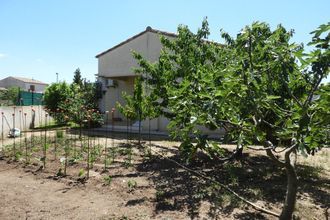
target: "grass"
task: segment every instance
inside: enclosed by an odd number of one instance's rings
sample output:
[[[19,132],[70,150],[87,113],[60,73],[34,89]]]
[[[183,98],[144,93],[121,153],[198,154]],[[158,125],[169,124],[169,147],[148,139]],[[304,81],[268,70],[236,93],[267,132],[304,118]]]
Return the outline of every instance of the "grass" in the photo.
[[[327,170],[325,171],[330,172],[330,150],[329,148],[326,148],[322,149],[313,156],[308,156],[307,158],[301,157],[299,157],[298,162],[298,164],[308,165],[312,167],[318,168],[322,170]]]

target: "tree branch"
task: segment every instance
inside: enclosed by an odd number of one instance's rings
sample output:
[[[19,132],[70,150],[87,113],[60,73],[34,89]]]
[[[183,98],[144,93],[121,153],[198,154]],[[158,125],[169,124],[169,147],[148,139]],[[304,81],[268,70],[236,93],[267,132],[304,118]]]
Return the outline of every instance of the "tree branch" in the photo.
[[[322,74],[321,72],[320,77],[314,85],[309,94],[308,97],[304,103],[303,107],[306,107],[312,100],[314,93],[317,89],[323,78],[323,72]]]
[[[296,151],[296,149],[297,143],[295,143],[289,148],[288,149],[285,153],[285,164],[288,165],[293,166],[294,168],[295,162],[295,160],[293,165],[291,164],[290,155],[291,153]]]
[[[234,150],[230,156],[223,158],[215,156],[217,160],[219,160],[221,162],[226,162],[238,157],[238,155],[242,153],[243,147],[241,145],[237,145],[236,149]]]
[[[253,150],[259,151],[272,150],[273,148],[274,147],[260,148],[256,148],[249,146],[247,146],[248,149]]]
[[[266,145],[265,147],[267,155],[277,164],[282,167],[285,166],[285,163],[277,158],[274,154],[273,155],[272,149],[274,149],[274,148],[273,144],[269,141],[267,141],[265,145]]]
[[[232,122],[228,120],[217,119],[218,122],[225,123],[229,124],[236,127],[239,127],[239,124]]]
[[[291,96],[296,102],[299,106],[299,107],[303,107],[302,103],[298,100],[296,96],[295,97],[291,91],[289,91],[289,92]]]

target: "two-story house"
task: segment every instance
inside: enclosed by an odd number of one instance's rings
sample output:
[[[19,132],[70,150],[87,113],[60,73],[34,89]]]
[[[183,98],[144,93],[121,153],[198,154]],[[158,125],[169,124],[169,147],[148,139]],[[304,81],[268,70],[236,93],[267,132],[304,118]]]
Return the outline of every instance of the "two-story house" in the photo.
[[[150,61],[157,61],[162,47],[160,40],[160,35],[170,38],[174,38],[178,35],[172,33],[156,30],[148,26],[146,30],[130,38],[107,50],[95,56],[98,60],[98,68],[97,81],[102,84],[103,96],[99,104],[100,110],[104,112],[107,111],[111,112],[112,109],[116,107],[117,102],[124,104],[125,102],[122,95],[124,92],[128,94],[133,94],[135,74],[133,70],[134,68],[138,67],[136,60],[132,57],[132,51],[136,51]],[[162,131],[166,131],[166,127],[168,123],[168,119],[161,117],[150,121],[150,126],[151,130]],[[117,109],[114,114],[116,119],[119,120],[126,121],[125,118]],[[142,122],[142,129],[145,130],[149,128],[149,120]]]

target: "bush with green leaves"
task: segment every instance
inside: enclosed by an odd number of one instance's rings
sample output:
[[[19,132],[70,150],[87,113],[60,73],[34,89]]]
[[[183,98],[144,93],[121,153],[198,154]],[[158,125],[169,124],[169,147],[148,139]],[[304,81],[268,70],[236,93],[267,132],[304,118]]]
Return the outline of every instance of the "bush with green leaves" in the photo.
[[[80,71],[81,70],[77,69],[74,76],[74,82],[70,85],[64,82],[56,83],[52,84],[46,88],[44,102],[45,100],[45,107],[51,116],[55,118],[58,123],[63,124],[70,122],[77,123],[81,128],[82,126],[89,127],[87,126],[93,127],[101,125],[103,122],[103,118],[97,109],[98,109],[97,102],[98,98],[96,94],[96,84],[81,78]]]
[[[18,87],[10,87],[6,90],[0,90],[0,105],[4,104],[5,105],[16,105],[14,104],[18,103],[19,95],[20,88]]]
[[[60,83],[53,83],[46,88],[44,98],[45,107],[50,115],[59,123],[62,124],[66,122],[65,117],[65,109],[61,108],[62,103],[64,103],[67,99],[73,95],[69,85],[67,83],[63,82],[58,82]]]

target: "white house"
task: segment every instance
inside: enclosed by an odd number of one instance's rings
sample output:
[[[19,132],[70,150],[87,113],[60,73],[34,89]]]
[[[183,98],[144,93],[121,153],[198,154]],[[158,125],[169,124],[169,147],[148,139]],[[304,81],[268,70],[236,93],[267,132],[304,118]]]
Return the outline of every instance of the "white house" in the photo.
[[[42,93],[44,92],[46,87],[49,84],[33,79],[26,78],[20,77],[16,77],[10,76],[1,80],[0,81],[0,87],[6,88],[15,87],[19,87],[21,90],[26,91],[32,91],[36,93]]]
[[[138,67],[136,60],[132,57],[132,51],[136,51],[150,61],[157,61],[162,47],[160,40],[160,35],[170,38],[176,38],[176,34],[153,29],[148,26],[146,30],[97,55],[95,56],[98,60],[98,68],[97,81],[102,84],[103,96],[99,104],[100,110],[104,112],[107,111],[111,112],[112,109],[116,107],[117,102],[124,104],[124,100],[121,93],[133,94],[135,73],[134,73],[133,68]],[[166,131],[166,127],[168,123],[168,119],[161,117],[150,121],[151,130],[162,131]],[[117,120],[126,121],[125,117],[117,110],[116,110],[114,115]],[[142,122],[142,129],[145,130],[149,128],[149,120]]]

